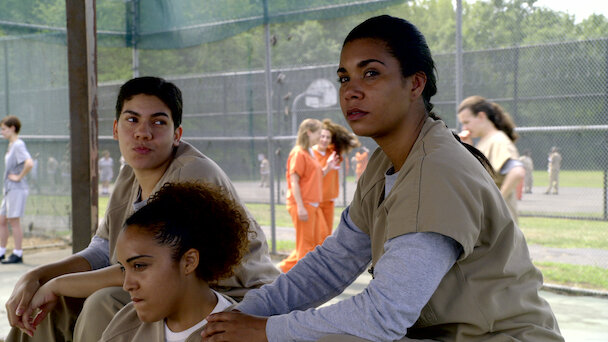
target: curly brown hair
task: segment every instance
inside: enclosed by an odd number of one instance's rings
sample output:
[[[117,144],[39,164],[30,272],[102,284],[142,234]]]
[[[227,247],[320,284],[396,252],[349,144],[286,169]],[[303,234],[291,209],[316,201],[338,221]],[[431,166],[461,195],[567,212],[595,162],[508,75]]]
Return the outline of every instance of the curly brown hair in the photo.
[[[322,121],[323,125],[322,128],[327,130],[331,132],[332,138],[331,142],[334,146],[337,155],[342,156],[343,154],[347,154],[353,149],[361,145],[358,139],[354,134],[349,131],[344,127],[338,124],[327,118]]]
[[[199,264],[195,272],[197,277],[209,283],[225,278],[233,274],[234,267],[239,264],[246,252],[248,245],[249,222],[243,208],[229,196],[223,188],[210,184],[198,182],[165,183],[158,192],[151,196],[146,205],[126,219],[124,230],[131,226],[137,226],[150,234],[159,245],[168,246],[173,249],[173,259],[178,262],[187,250],[194,248],[199,252]]]

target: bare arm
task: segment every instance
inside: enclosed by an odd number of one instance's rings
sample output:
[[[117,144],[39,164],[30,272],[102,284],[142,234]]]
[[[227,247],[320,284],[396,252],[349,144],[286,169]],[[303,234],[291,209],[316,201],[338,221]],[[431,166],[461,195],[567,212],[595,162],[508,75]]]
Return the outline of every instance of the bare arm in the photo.
[[[24,327],[21,318],[22,315],[28,307],[32,298],[41,286],[50,280],[58,276],[70,273],[82,272],[91,270],[90,264],[82,257],[74,255],[56,262],[39,266],[29,271],[19,278],[15,286],[11,295],[6,303],[6,307],[8,319],[11,326],[23,329]]]
[[[33,161],[31,158],[27,158],[24,163],[24,167],[20,174],[9,174],[8,177],[11,180],[17,182],[21,181],[31,170],[33,167]]]
[[[122,286],[124,278],[119,263],[111,266],[96,270],[76,273],[65,274],[52,279],[41,287],[34,297],[31,303],[31,307],[36,307],[35,299],[39,297],[38,293],[44,289],[49,291],[58,296],[64,296],[78,298],[85,298],[100,289],[113,286]]]
[[[41,322],[52,309],[60,296],[64,296],[78,298],[86,298],[96,291],[102,288],[114,286],[121,286],[124,280],[120,265],[117,264],[97,270],[84,272],[65,274],[52,279],[40,287],[33,297],[28,307],[22,316],[22,321],[27,331],[33,332],[38,324]]]
[[[303,221],[308,221],[308,214],[303,201],[301,193],[300,184],[299,185],[300,178],[298,174],[292,172],[291,177],[291,190],[297,205],[298,218]]]
[[[522,166],[516,166],[507,172],[507,173],[501,187],[500,191],[504,198],[506,198],[514,191],[519,183],[524,179],[525,175],[525,168]]]

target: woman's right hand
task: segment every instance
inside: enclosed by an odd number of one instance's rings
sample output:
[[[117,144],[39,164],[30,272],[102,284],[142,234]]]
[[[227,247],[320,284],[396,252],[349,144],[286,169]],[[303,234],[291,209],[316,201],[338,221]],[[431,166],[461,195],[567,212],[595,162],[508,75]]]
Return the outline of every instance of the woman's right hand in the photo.
[[[21,277],[16,284],[11,295],[5,305],[10,326],[17,328],[28,334],[28,331],[22,319],[23,315],[29,306],[32,298],[40,288],[40,280],[34,272],[28,272]]]
[[[31,300],[29,305],[23,314],[21,320],[25,328],[25,332],[32,336],[38,324],[45,319],[49,312],[53,310],[59,298],[56,287],[56,279],[52,279],[40,287],[36,292]]]
[[[303,206],[299,206],[297,207],[298,219],[302,221],[307,221],[308,219],[308,213],[305,207]]]
[[[469,130],[464,130],[459,133],[458,134],[458,135],[462,142],[466,143],[470,145],[473,145],[473,141]]]

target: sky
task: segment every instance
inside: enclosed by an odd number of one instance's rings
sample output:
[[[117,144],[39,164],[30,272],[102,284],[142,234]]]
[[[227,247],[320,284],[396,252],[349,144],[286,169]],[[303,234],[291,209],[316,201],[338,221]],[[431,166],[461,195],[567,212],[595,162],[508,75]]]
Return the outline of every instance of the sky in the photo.
[[[593,13],[602,14],[608,18],[608,0],[538,0],[534,5],[538,7],[544,7],[570,14],[575,16],[575,23],[579,23]],[[476,2],[480,0],[472,0]]]
[[[539,0],[534,4],[538,7],[546,7],[555,10],[561,11],[575,16],[575,22],[578,23],[593,13],[602,14],[608,18],[608,1],[604,0]]]

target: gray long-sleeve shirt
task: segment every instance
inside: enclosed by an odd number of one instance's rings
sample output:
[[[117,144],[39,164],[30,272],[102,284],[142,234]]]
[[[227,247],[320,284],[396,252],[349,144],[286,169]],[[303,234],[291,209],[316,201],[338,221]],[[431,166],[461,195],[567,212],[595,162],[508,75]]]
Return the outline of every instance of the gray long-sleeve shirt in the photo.
[[[355,226],[349,217],[347,208],[334,235],[328,237],[324,243],[298,262],[290,272],[283,274],[273,283],[249,292],[236,308],[243,312],[256,315],[269,316],[266,331],[269,341],[314,341],[327,334],[348,334],[376,341],[392,341],[403,337],[409,327],[415,323],[422,309],[434,292],[443,277],[452,266],[460,254],[461,246],[451,238],[435,233],[415,233],[403,235],[385,242],[385,254],[374,267],[374,278],[363,292],[333,305],[318,308],[314,308],[339,294],[357,278],[367,267],[371,259],[371,243],[368,235]]]

